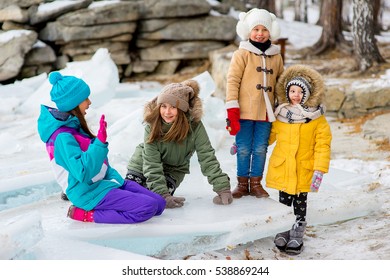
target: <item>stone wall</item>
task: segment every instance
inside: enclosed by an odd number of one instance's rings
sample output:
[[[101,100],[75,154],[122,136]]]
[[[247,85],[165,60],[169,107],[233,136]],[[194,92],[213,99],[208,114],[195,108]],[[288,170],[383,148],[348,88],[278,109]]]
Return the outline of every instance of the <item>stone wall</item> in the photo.
[[[217,85],[215,95],[225,98],[226,75],[232,53],[238,47],[234,44],[236,19],[228,15],[229,9],[232,5],[242,5],[242,1],[224,0],[219,5],[211,6],[207,0],[133,0],[111,1],[76,0],[61,1],[45,0],[0,0],[0,7],[0,83],[7,83],[17,79],[35,76],[42,73],[64,68],[67,62],[90,59],[98,48],[107,48],[118,68],[121,80],[158,76],[169,76],[178,72],[181,68],[195,66],[209,61],[211,66],[210,71]],[[329,114],[349,118],[377,111],[390,110],[390,86],[383,86],[387,81],[368,79],[355,84],[352,80],[326,79],[327,87],[326,103]],[[243,6],[237,6],[235,10],[244,10]]]
[[[209,52],[223,47],[231,43],[236,37],[235,31],[236,19],[228,15],[229,8],[225,5],[212,6],[207,0],[142,0],[101,1],[85,0],[62,1],[42,0],[2,0],[0,4],[0,22],[2,31],[0,33],[0,82],[7,82],[18,79],[35,76],[41,73],[64,68],[68,61],[88,60],[100,48],[107,48],[118,69],[122,81],[132,77],[143,77],[154,74],[170,75],[176,73],[181,67],[195,65],[208,60]]]

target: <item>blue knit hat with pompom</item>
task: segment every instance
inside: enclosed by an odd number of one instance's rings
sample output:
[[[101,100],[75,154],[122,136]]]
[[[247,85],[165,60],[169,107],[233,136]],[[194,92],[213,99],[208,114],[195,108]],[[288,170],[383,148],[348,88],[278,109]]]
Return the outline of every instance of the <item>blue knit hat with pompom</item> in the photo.
[[[77,78],[73,76],[62,76],[60,72],[57,71],[50,73],[49,78],[50,82],[53,86],[50,92],[51,99],[56,105],[59,110],[66,112],[70,111],[75,108],[86,99],[90,96],[90,89],[88,85],[81,79]]]

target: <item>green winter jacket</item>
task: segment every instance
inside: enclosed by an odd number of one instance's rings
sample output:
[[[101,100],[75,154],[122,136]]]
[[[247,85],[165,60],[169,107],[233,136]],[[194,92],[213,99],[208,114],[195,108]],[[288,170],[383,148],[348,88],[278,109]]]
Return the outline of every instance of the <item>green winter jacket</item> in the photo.
[[[220,164],[215,155],[215,151],[211,144],[205,128],[201,121],[202,109],[201,99],[197,96],[194,104],[190,109],[187,115],[192,127],[187,137],[182,143],[157,141],[153,143],[147,143],[150,131],[150,124],[145,125],[144,142],[138,145],[128,164],[128,170],[136,171],[144,175],[147,179],[147,187],[154,192],[162,195],[169,192],[164,174],[170,174],[176,181],[177,188],[183,180],[185,175],[190,173],[190,160],[195,151],[196,152],[201,169],[203,175],[207,177],[209,184],[213,185],[213,189],[216,193],[222,190],[230,190],[230,183],[228,175],[221,171]],[[155,99],[150,102],[146,108],[151,108],[157,106]],[[167,132],[171,125],[164,123],[163,127],[163,131]],[[146,109],[145,114],[149,113]]]

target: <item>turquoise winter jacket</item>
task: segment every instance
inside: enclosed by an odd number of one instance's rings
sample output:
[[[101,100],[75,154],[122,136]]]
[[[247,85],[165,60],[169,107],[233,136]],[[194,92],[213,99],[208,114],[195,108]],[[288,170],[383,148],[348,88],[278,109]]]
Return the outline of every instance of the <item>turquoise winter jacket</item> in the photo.
[[[54,132],[61,127],[68,127],[77,130],[77,136],[67,132],[60,132],[55,139],[52,153],[53,157],[50,158],[57,181],[66,193],[70,201],[76,206],[85,210],[92,210],[104,197],[111,189],[118,188],[124,184],[124,180],[118,172],[109,165],[107,157],[108,153],[108,144],[100,142],[97,138],[90,138],[81,128],[78,118],[67,113],[61,112],[56,109],[41,105],[41,111],[38,120],[38,132],[41,139],[46,144]],[[80,146],[88,146],[84,152]],[[84,140],[84,144],[79,142]]]

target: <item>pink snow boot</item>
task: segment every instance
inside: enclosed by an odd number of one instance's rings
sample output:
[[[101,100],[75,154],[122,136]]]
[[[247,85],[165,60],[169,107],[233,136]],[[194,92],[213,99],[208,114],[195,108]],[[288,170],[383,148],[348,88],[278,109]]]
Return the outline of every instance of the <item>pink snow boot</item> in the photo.
[[[94,222],[93,216],[94,210],[88,211],[86,211],[73,205],[72,204],[69,208],[67,216],[72,219],[84,222]]]

